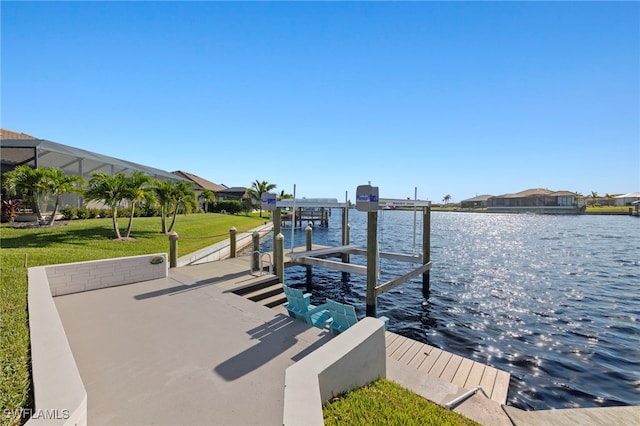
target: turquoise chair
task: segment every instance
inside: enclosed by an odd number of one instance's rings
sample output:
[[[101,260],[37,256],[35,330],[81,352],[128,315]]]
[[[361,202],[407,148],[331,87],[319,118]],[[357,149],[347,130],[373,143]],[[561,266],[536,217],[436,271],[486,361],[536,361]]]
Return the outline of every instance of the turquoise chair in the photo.
[[[358,322],[357,318],[355,309],[353,305],[346,304],[337,302],[331,299],[327,299],[327,308],[332,319],[329,326],[332,333],[339,334]]]
[[[356,315],[355,306],[348,304],[340,303],[330,299],[327,299],[326,305],[331,317],[331,321],[328,325],[333,334],[339,334],[347,329],[357,323],[358,320]],[[384,322],[385,331],[386,329],[387,331],[389,319],[384,316],[378,318]]]
[[[290,317],[303,321],[310,325],[320,328],[327,328],[331,317],[326,304],[316,306],[310,303],[311,293],[303,293],[302,290],[284,285],[283,286],[284,291],[287,298],[287,302],[284,305],[288,312]]]

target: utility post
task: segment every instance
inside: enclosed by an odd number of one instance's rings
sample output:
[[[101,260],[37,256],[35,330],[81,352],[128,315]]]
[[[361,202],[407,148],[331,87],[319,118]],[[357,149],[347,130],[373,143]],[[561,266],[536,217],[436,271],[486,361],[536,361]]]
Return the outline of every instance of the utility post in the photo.
[[[379,202],[379,196],[378,187],[374,187],[369,184],[358,186],[356,190],[356,209],[360,211],[366,211],[368,215],[367,226],[367,278],[366,301],[366,316],[372,317],[376,317],[376,298],[375,291],[377,284],[377,264],[378,260],[377,233],[377,229]]]

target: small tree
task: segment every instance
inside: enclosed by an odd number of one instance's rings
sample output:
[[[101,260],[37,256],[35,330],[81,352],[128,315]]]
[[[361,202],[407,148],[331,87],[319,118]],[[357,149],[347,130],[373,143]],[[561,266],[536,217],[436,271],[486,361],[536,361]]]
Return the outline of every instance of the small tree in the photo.
[[[129,238],[136,206],[145,201],[149,201],[152,197],[151,184],[153,180],[150,176],[144,174],[138,170],[134,170],[131,175],[125,178],[124,187],[124,199],[129,203],[129,219],[124,238]]]
[[[607,200],[607,204],[608,206],[612,206],[614,204],[613,199],[614,201],[614,196],[611,194],[608,193],[604,195]]]
[[[35,211],[39,224],[45,223],[48,227],[52,225],[58,212],[61,196],[65,193],[78,192],[82,192],[80,185],[85,181],[81,176],[67,175],[60,169],[46,167],[35,169],[25,165],[21,165],[3,175],[3,180],[2,184],[9,195],[16,195],[19,191]],[[42,201],[45,209],[51,196],[54,198],[54,208],[49,219],[45,222],[40,204]]]
[[[60,169],[49,168],[44,170],[43,176],[44,182],[44,186],[46,194],[50,194],[55,199],[53,211],[46,225],[48,226],[52,226],[55,220],[59,208],[61,196],[66,193],[70,193],[74,192],[79,193],[84,192],[80,185],[84,183],[84,178],[76,175],[67,175]]]
[[[114,175],[110,175],[103,172],[93,172],[89,181],[88,186],[85,192],[85,198],[88,200],[97,200],[102,201],[110,207],[114,232],[114,238],[121,239],[117,218],[117,210],[120,205],[127,196],[127,177],[122,171]]]
[[[44,222],[40,207],[40,199],[46,199],[45,192],[44,175],[46,172],[44,168],[36,169],[26,165],[20,165],[13,170],[2,174],[2,185],[9,196],[21,194],[24,199],[33,209],[39,223]]]
[[[592,191],[590,195],[590,196],[592,200],[592,205],[595,205],[597,201],[598,195],[598,194],[596,191]]]
[[[259,216],[262,217],[261,197],[262,193],[267,192],[271,190],[276,188],[276,184],[271,184],[266,181],[259,181],[257,180],[252,183],[252,187],[248,189],[246,193],[250,196],[250,198],[253,202],[253,204],[259,206]]]
[[[161,233],[165,234],[167,233],[166,218],[170,212],[172,195],[173,185],[171,181],[156,180],[154,185],[152,189],[154,193],[156,201],[158,204],[160,209],[161,223]]]
[[[204,189],[198,197],[200,201],[204,202],[204,211],[206,214],[209,210],[209,204],[215,206],[216,200],[215,193],[208,189]]]
[[[187,212],[195,210],[197,207],[197,203],[195,193],[192,188],[192,184],[184,181],[174,181],[171,195],[171,199],[173,215],[172,221],[167,232],[172,232],[174,228],[177,216],[180,211]]]
[[[278,200],[291,199],[293,198],[293,195],[285,192],[285,190],[281,190],[277,197]]]
[[[451,199],[452,198],[451,195],[448,194],[443,197],[443,202],[446,206],[448,203]]]
[[[197,203],[195,193],[192,188],[192,184],[184,181],[164,181],[156,180],[153,190],[156,200],[160,207],[161,217],[161,232],[166,234],[172,232],[176,222],[177,214],[181,211],[194,211],[197,207]],[[166,221],[167,215],[172,215],[171,225],[167,228]]]

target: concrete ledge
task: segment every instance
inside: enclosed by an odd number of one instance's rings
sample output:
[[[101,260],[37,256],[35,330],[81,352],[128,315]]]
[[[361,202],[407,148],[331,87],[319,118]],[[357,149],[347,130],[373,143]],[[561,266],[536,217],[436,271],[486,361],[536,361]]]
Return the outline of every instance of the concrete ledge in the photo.
[[[87,425],[87,395],[53,299],[54,295],[60,295],[151,280],[168,276],[167,254],[157,254],[28,268],[28,303],[32,366],[35,408],[27,424],[68,425]]]
[[[35,409],[26,425],[87,425],[87,395],[50,291],[45,267],[36,267],[28,269],[28,305]]]
[[[350,328],[287,369],[285,375],[285,383],[283,425],[323,425],[322,403],[336,395],[365,385],[386,376],[386,358],[384,322],[375,318],[366,317]]]
[[[225,240],[179,258],[177,262],[178,267],[189,265],[193,265],[226,259],[230,257],[230,242],[228,238]],[[239,251],[252,245],[252,236],[253,232],[258,232],[262,238],[273,229],[273,223],[268,223],[248,232],[242,233],[236,235],[236,250]],[[179,247],[179,239],[178,244]]]
[[[155,254],[73,263],[52,265],[44,267],[46,271],[48,286],[52,295],[56,296],[109,287],[163,278],[168,276],[168,262],[166,253]]]

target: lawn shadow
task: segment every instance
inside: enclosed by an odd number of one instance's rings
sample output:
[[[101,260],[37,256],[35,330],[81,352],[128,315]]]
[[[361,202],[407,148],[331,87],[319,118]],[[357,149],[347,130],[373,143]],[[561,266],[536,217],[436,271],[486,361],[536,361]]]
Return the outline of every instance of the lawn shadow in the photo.
[[[112,228],[97,227],[78,229],[70,229],[66,228],[62,231],[59,226],[51,228],[46,227],[32,228],[25,228],[23,235],[9,236],[3,235],[2,240],[2,248],[45,248],[51,246],[66,244],[67,245],[90,246],[96,239],[107,241],[111,240],[115,241],[113,237],[114,233]],[[134,231],[131,235],[132,239],[144,239],[157,236],[160,232],[148,231]]]

